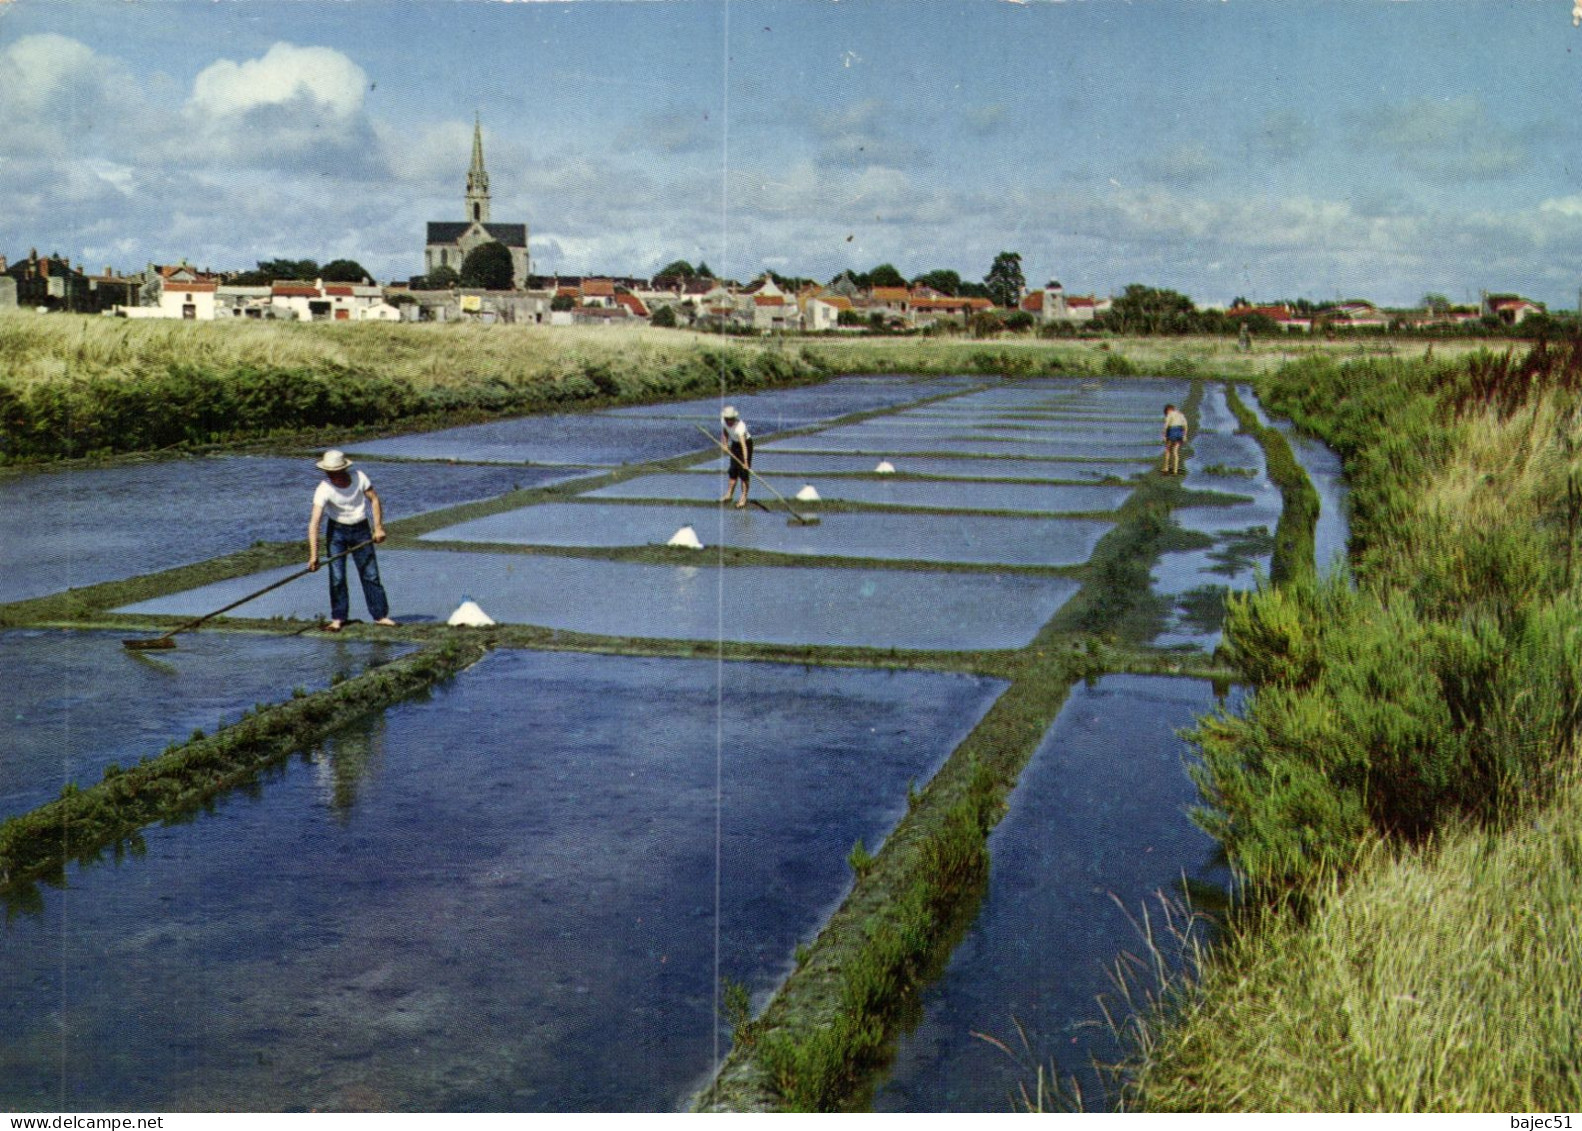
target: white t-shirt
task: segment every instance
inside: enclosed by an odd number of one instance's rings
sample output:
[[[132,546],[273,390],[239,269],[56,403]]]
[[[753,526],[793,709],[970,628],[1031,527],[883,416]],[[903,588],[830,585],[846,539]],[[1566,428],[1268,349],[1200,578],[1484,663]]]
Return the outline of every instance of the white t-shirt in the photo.
[[[730,438],[730,442],[745,445],[746,441],[751,438],[744,421],[737,419],[736,423],[727,425],[725,429]]]
[[[314,507],[321,506],[331,521],[343,524],[352,524],[363,521],[368,517],[366,492],[373,486],[366,474],[360,470],[351,471],[351,481],[346,488],[338,488],[326,478],[318,484],[314,496]]]

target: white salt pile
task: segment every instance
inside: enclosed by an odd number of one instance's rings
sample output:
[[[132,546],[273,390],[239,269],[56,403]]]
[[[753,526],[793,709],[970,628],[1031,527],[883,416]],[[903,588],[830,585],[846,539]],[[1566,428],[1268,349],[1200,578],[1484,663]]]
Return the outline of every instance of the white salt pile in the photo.
[[[886,460],[880,462],[874,469],[875,473],[886,474],[893,474],[896,470],[893,464]]]
[[[813,501],[819,501],[820,497],[816,489],[811,485],[804,485],[797,493],[795,497],[800,501],[810,502]]]
[[[474,600],[467,596],[450,616],[447,623],[452,626],[482,627],[497,624],[494,620],[486,614]]]
[[[702,549],[703,546],[692,526],[688,525],[679,529],[669,540],[667,545],[692,549]]]

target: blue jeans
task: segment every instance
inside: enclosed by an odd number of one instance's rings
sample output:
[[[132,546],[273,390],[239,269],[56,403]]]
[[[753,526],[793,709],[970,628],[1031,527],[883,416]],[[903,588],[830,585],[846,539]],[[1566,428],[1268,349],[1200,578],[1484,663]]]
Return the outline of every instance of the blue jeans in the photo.
[[[330,558],[328,571],[332,620],[343,622],[348,619],[349,605],[346,557],[335,557],[341,552],[365,542],[370,543],[348,555],[357,567],[365,601],[371,620],[378,621],[389,616],[389,603],[380,578],[369,521],[347,524],[327,521],[325,557]]]

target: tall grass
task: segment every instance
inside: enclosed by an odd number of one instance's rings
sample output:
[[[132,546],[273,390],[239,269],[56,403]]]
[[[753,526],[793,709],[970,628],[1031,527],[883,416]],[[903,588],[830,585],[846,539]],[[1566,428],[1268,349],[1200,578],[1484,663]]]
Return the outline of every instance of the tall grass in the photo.
[[[1358,588],[1305,578],[1230,600],[1226,653],[1258,687],[1241,716],[1211,715],[1198,725],[1200,821],[1223,842],[1248,898],[1227,942],[1203,969],[1201,984],[1175,993],[1138,1039],[1126,1094],[1129,1105],[1168,1110],[1519,1110],[1576,1108],[1582,1100],[1582,1024],[1572,1004],[1582,998],[1582,809],[1577,738],[1582,719],[1582,606],[1573,559],[1582,524],[1582,342],[1447,362],[1300,363],[1265,386],[1265,400],[1343,452],[1351,481]]]
[[[1575,1111],[1582,1103],[1582,905],[1582,797],[1573,784],[1527,822],[1502,834],[1458,824],[1433,843],[1402,855],[1372,841],[1347,881],[1331,873],[1317,884],[1305,909],[1282,905],[1263,920],[1259,931],[1233,937],[1204,969],[1198,991],[1180,1003],[1168,1039],[1155,1042],[1124,1097],[1128,1105],[1166,1111]]]
[[[19,316],[0,320],[0,462],[43,460],[310,434],[327,427],[343,434],[597,405],[744,390],[820,378],[825,374],[802,356],[769,344],[642,329],[600,331],[522,326],[271,324],[184,324],[63,316]]]

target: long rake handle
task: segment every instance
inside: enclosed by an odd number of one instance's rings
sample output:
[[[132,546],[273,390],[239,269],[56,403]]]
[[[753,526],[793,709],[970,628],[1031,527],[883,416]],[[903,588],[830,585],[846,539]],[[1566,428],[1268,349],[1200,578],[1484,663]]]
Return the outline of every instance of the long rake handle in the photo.
[[[306,567],[298,571],[276,581],[225,606],[169,631],[157,639],[167,639],[203,623],[299,578],[316,571],[316,567],[310,568]],[[370,540],[349,548],[323,560],[319,565],[326,565],[374,543]]]
[[[807,521],[802,515],[798,514],[787,500],[770,484],[748,464],[743,464],[749,475],[771,493],[785,508],[798,523]],[[720,448],[731,462],[739,463],[732,454],[728,446],[723,443],[707,429],[695,424],[695,427],[712,441],[716,447]]]

